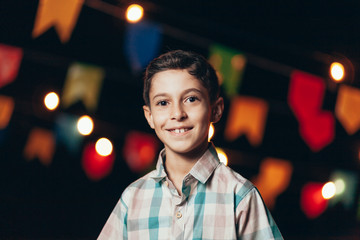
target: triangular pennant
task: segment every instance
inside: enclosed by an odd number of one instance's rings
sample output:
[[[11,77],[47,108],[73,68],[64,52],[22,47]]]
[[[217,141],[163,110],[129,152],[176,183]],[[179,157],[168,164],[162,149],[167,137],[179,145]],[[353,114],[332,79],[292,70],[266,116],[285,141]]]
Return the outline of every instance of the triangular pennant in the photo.
[[[47,31],[50,27],[54,26],[59,36],[62,43],[64,43],[68,41],[75,26],[80,12],[84,2],[84,0],[40,0],[39,3],[35,21],[34,28],[32,34],[33,38],[35,38]]]
[[[63,143],[67,148],[70,152],[74,153],[78,152],[83,136],[78,132],[77,125],[78,117],[66,114],[59,114],[56,120],[56,124],[55,128],[56,136],[57,141]]]
[[[290,183],[291,178],[292,174],[293,168],[292,164],[288,161],[282,159],[270,158],[266,158],[261,162],[259,175],[252,181],[259,190],[262,196],[265,203],[269,209],[273,209],[275,205],[277,196],[286,190]]]
[[[20,48],[15,47],[2,44],[0,44],[0,88],[14,81],[17,77],[21,62],[23,55],[23,50]]]
[[[288,103],[299,122],[299,130],[300,134],[311,150],[315,152],[320,150],[333,141],[335,133],[335,120],[333,114],[329,111],[325,111],[321,109],[325,92],[325,84],[323,79],[308,73],[299,71],[295,71],[291,74],[291,78],[288,93]]]
[[[0,130],[5,128],[7,127],[12,115],[14,108],[15,103],[12,97],[9,97],[0,95]]]
[[[245,133],[251,145],[256,146],[260,145],[262,141],[263,137],[268,110],[268,103],[264,100],[252,97],[242,96],[237,96],[232,99],[225,131],[225,138],[230,141],[233,141],[241,135]]]
[[[336,104],[335,110],[335,114],[337,118],[341,123],[348,134],[351,135],[357,132],[360,128],[360,89],[359,89],[344,85],[341,85],[339,89]]]
[[[63,107],[66,108],[68,107],[77,101],[81,100],[84,104],[88,111],[95,111],[98,104],[98,100],[103,80],[105,76],[105,71],[103,68],[91,65],[82,64],[78,63],[74,63],[69,67],[67,75],[65,84],[63,89],[62,102]]]
[[[154,57],[158,55],[159,50],[161,42],[162,32],[160,25],[147,21],[141,21],[137,23],[132,23],[128,24],[126,29],[125,44],[124,48],[125,50],[125,54],[127,57],[133,71],[135,72],[142,71]]]
[[[24,151],[24,156],[27,160],[31,160],[37,157],[40,161],[43,164],[47,166],[51,164],[55,149],[55,139],[54,135],[51,131],[39,128],[35,128],[30,132]]]
[[[238,93],[242,81],[242,77],[244,72],[247,60],[244,54],[239,51],[223,46],[215,44],[210,47],[209,52],[209,61],[213,66],[217,72],[219,79],[220,83],[223,87],[227,96],[230,98],[234,96]]]

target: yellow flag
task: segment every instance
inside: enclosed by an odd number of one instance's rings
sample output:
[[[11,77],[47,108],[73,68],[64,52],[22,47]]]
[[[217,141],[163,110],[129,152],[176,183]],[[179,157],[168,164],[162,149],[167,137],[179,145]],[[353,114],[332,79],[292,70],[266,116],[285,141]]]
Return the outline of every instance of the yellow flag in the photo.
[[[52,160],[55,149],[55,139],[54,135],[51,131],[39,128],[35,128],[30,132],[24,151],[24,156],[27,160],[31,160],[37,157],[40,161],[43,164],[47,166],[50,165]]]
[[[260,167],[260,171],[258,175],[252,181],[259,190],[262,196],[265,203],[269,209],[273,209],[275,205],[276,200],[277,196],[286,190],[289,185],[291,179],[293,168],[292,164],[288,161],[280,159],[272,158],[267,158],[262,161]]]
[[[100,90],[105,73],[104,69],[100,67],[77,63],[75,63],[70,66],[68,71],[66,80],[63,91],[62,102],[63,106],[66,108],[74,103],[79,100],[82,100],[86,108],[90,111],[94,111],[97,107]]]
[[[355,133],[359,130],[360,126],[360,89],[359,89],[344,85],[341,85],[339,89],[336,104],[335,110],[335,114],[338,119],[341,123],[348,134],[351,135]]]
[[[237,96],[232,99],[231,103],[227,122],[225,130],[225,138],[230,141],[234,140],[244,133],[247,137],[250,144],[254,146],[258,146],[262,141],[265,128],[266,119],[268,111],[268,103],[264,100],[253,97],[241,96]]]
[[[54,26],[59,36],[62,43],[64,43],[68,41],[74,28],[81,9],[84,2],[84,0],[40,0],[39,3],[35,22],[34,27],[32,34],[33,38],[35,38],[47,31],[50,27]]]
[[[3,129],[7,127],[12,115],[14,108],[14,101],[12,97],[2,96],[0,96],[0,129]]]

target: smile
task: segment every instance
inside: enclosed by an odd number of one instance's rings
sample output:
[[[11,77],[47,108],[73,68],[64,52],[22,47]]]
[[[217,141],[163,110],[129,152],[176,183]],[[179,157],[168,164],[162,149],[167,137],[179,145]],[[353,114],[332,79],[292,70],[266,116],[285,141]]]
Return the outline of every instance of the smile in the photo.
[[[184,133],[192,129],[190,128],[181,128],[177,129],[171,129],[168,131],[175,133]]]

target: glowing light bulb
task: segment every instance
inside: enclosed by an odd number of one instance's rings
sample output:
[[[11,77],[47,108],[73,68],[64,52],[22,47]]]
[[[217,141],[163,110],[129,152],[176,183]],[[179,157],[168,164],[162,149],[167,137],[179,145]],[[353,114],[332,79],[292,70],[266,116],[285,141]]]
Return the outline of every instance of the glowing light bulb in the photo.
[[[96,142],[95,147],[96,151],[99,155],[103,156],[107,156],[111,154],[113,149],[113,145],[112,145],[111,141],[106,138],[101,138]]]
[[[332,78],[336,81],[340,81],[344,78],[345,72],[344,67],[341,63],[335,62],[331,64],[330,69],[330,73]]]
[[[55,110],[58,107],[59,103],[59,99],[58,95],[54,92],[51,92],[47,94],[44,99],[44,103],[47,109],[51,110]]]
[[[85,115],[81,117],[80,117],[77,124],[77,128],[80,134],[85,135],[90,135],[93,130],[93,121],[89,116]]]
[[[336,192],[336,187],[334,183],[333,182],[329,182],[325,184],[322,188],[322,195],[324,199],[329,199],[333,197],[334,197],[334,196]]]
[[[143,14],[143,7],[137,4],[131,4],[127,9],[126,13],[126,17],[128,21],[133,23],[137,22],[142,18]]]
[[[228,165],[228,158],[225,152],[220,148],[216,148],[216,152],[217,151],[220,162],[224,163],[224,165]]]
[[[346,185],[344,180],[340,178],[336,180],[335,179],[334,185],[335,183],[336,191],[336,195],[340,195],[341,194],[345,191]]]
[[[214,128],[213,124],[211,122],[208,135],[208,141],[210,142],[214,134],[215,129]]]

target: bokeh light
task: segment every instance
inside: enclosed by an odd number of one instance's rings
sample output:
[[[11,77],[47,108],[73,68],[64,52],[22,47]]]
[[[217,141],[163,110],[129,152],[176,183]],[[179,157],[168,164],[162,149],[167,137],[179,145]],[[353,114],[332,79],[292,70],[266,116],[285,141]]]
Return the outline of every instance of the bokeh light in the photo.
[[[95,145],[96,152],[100,155],[103,156],[107,156],[111,154],[113,150],[113,146],[110,140],[106,138],[99,138]]]
[[[112,171],[115,158],[115,156],[114,152],[107,156],[103,156],[99,155],[97,151],[95,145],[97,144],[93,143],[88,143],[84,148],[82,158],[82,166],[88,178],[94,181],[97,181],[109,175]]]
[[[345,191],[346,187],[345,181],[343,179],[339,178],[340,179],[335,180],[334,185],[335,183],[336,191],[336,195],[340,195],[341,194]]]
[[[228,158],[226,154],[223,150],[223,149],[217,147],[216,150],[217,151],[220,162],[224,163],[224,165],[228,165]]]
[[[208,141],[210,142],[214,134],[215,130],[213,125],[211,122],[209,129],[208,137]]]
[[[325,184],[324,185],[322,189],[322,195],[324,199],[329,199],[333,197],[334,197],[334,196],[336,192],[336,187],[334,183],[332,182],[328,182]]]
[[[302,188],[301,192],[300,205],[303,212],[309,219],[314,219],[318,217],[326,210],[328,202],[322,195],[322,189],[325,185],[322,183],[318,183],[310,182],[306,184]]]
[[[77,128],[80,134],[83,135],[87,135],[91,134],[93,130],[93,126],[94,126],[92,118],[86,115],[85,115],[81,117],[80,117],[77,124]]]
[[[344,67],[341,63],[337,62],[335,62],[331,64],[330,68],[330,72],[331,76],[334,80],[339,82],[339,81],[343,80],[345,73]]]
[[[47,109],[50,110],[54,110],[58,107],[59,103],[59,97],[55,92],[51,92],[47,94],[44,99],[44,103]]]
[[[141,20],[141,19],[143,15],[143,7],[137,4],[131,4],[127,9],[126,13],[126,17],[129,22],[135,23]]]
[[[131,170],[138,173],[146,171],[152,164],[156,158],[158,150],[160,146],[159,142],[155,135],[136,131],[130,131],[127,135],[125,139],[125,143],[123,149],[123,154],[124,158],[128,165]]]

